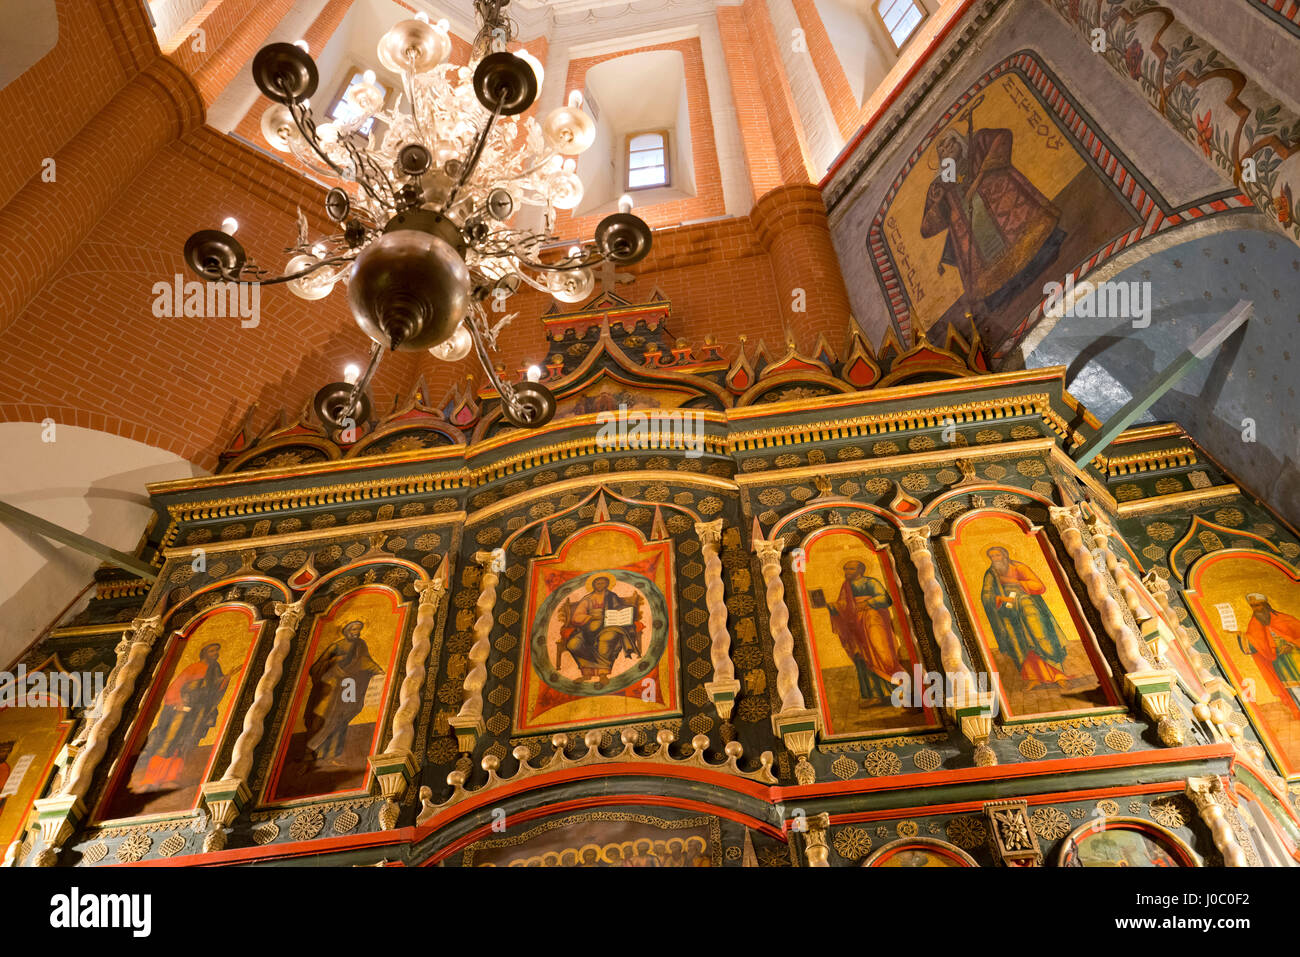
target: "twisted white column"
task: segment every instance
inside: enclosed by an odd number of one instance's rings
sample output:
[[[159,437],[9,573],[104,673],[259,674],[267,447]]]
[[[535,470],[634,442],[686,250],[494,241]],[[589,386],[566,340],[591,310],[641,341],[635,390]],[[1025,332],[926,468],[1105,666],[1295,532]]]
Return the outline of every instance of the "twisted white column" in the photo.
[[[1138,635],[1126,620],[1123,607],[1110,592],[1107,581],[1084,540],[1079,505],[1062,507],[1050,506],[1049,511],[1053,522],[1060,532],[1063,543],[1100,616],[1106,632],[1114,642],[1122,664],[1127,672],[1142,672],[1152,670],[1142,653]]]
[[[419,595],[416,624],[412,636],[412,644],[406,660],[405,677],[399,691],[399,702],[393,718],[392,734],[385,751],[392,752],[409,749],[414,738],[414,717],[420,706],[420,694],[427,672],[426,663],[431,647],[431,637],[438,605],[445,590],[446,580],[440,576],[434,579],[414,583]]]
[[[88,733],[85,748],[78,754],[60,794],[79,798],[84,797],[99,762],[106,752],[110,737],[120,721],[123,709],[133,693],[136,680],[143,668],[155,642],[162,632],[161,615],[156,615],[150,618],[134,620],[131,625],[131,635],[129,642],[124,634],[125,649],[119,644],[118,675],[111,692],[106,692],[103,709]]]
[[[975,747],[974,756],[977,766],[991,766],[997,763],[996,755],[988,743],[992,730],[995,696],[991,690],[980,691],[963,654],[961,640],[953,626],[953,617],[946,604],[943,586],[938,578],[930,545],[931,527],[902,528],[903,541],[918,576],[924,603],[940,652],[940,661],[951,690],[951,696],[946,703],[949,714],[958,722],[963,734]]]
[[[484,730],[482,693],[487,677],[486,662],[491,649],[489,640],[494,618],[493,613],[497,598],[497,585],[505,564],[505,552],[499,548],[489,552],[477,552],[474,560],[483,567],[479,597],[476,604],[478,616],[473,625],[473,642],[467,656],[469,667],[463,682],[463,702],[458,714],[449,721],[456,730],[460,751],[471,752],[478,737]]]
[[[706,603],[711,644],[710,653],[713,672],[713,679],[705,684],[705,688],[723,721],[729,721],[740,684],[735,678],[733,664],[730,658],[730,637],[727,625],[728,610],[726,605],[721,561],[719,556],[723,521],[718,519],[712,522],[695,523],[695,530],[701,542],[705,566]]]
[[[769,628],[774,641],[774,655],[777,671],[777,689],[783,712],[805,709],[805,702],[798,683],[799,675],[798,666],[794,656],[794,639],[789,627],[789,611],[784,599],[784,586],[781,579],[782,542],[754,539],[753,546],[760,560],[761,573],[765,584],[765,595],[769,616]]]
[[[90,728],[84,748],[77,754],[58,794],[34,802],[44,845],[33,861],[31,866],[44,867],[53,866],[57,861],[59,848],[73,833],[76,821],[85,810],[82,799],[89,787],[98,764],[106,752],[110,736],[119,724],[123,710],[132,695],[136,681],[145,664],[155,642],[162,632],[161,615],[137,619],[131,623],[129,640],[125,633],[117,648],[116,680],[111,690],[104,693],[102,708]]]
[[[1163,613],[1166,621],[1185,650],[1194,653],[1194,640],[1180,622],[1178,616],[1169,599],[1169,584],[1153,570],[1143,577],[1142,582],[1147,591]],[[1201,683],[1208,688],[1216,687],[1222,684],[1221,680],[1205,667],[1198,656],[1189,654],[1189,658]]]
[[[939,647],[941,663],[953,682],[955,690],[973,690],[973,677],[963,655],[961,641],[953,627],[953,617],[946,604],[942,585],[938,578],[929,542],[931,530],[927,524],[918,528],[902,528],[903,540],[917,573],[923,596],[924,605]]]
[[[1131,611],[1115,597],[1116,593],[1122,594],[1104,559],[1099,563],[1087,546],[1084,536],[1086,527],[1081,507],[1077,504],[1065,507],[1050,506],[1049,511],[1077,572],[1087,588],[1089,597],[1101,617],[1104,628],[1114,643],[1125,672],[1126,685],[1138,699],[1145,714],[1158,722],[1158,736],[1168,747],[1183,744],[1183,731],[1175,719],[1176,709],[1173,703],[1173,673],[1152,666],[1142,652],[1142,646]],[[1115,563],[1114,557],[1107,546],[1099,549]]]
[[[256,687],[253,701],[244,717],[240,734],[235,743],[229,765],[221,778],[233,782],[246,780],[251,769],[255,750],[264,733],[266,717],[274,703],[276,688],[281,678],[293,638],[305,612],[303,600],[292,603],[275,602],[274,609],[278,619],[272,645]]]
[[[794,640],[789,628],[789,611],[784,598],[784,586],[781,579],[781,542],[762,540],[755,533],[753,547],[759,558],[769,616],[769,629],[774,639],[774,659],[777,671],[777,689],[780,700],[780,710],[772,718],[774,732],[782,738],[787,747],[798,759],[794,774],[800,785],[815,783],[815,770],[808,759],[822,725],[820,714],[816,709],[807,709],[799,684],[799,670],[794,654]]]

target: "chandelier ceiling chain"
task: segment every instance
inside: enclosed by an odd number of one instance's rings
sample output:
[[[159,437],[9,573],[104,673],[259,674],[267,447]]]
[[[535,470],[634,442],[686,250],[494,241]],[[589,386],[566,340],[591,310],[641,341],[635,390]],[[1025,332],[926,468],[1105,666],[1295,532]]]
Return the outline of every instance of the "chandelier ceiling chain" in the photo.
[[[484,303],[492,298],[494,311],[523,284],[571,304],[585,300],[595,288],[595,265],[636,263],[650,253],[650,228],[633,213],[628,196],[596,228],[594,238],[556,253],[556,210],[574,210],[584,197],[575,158],[593,144],[597,130],[577,91],[540,121],[522,116],[536,100],[544,79],[543,65],[525,50],[507,51],[518,29],[505,10],[510,0],[474,0],[478,26],[468,67],[448,63],[453,44],[445,20],[432,25],[424,15],[397,23],[378,41],[380,65],[401,78],[400,92],[390,109],[372,70],[349,84],[336,119],[317,124],[309,103],[318,86],[318,69],[303,44],[273,43],[261,49],[252,62],[257,87],[272,101],[260,124],[271,148],[291,155],[313,173],[339,181],[324,197],[324,209],[340,233],[313,239],[300,211],[298,235],[282,274],[273,276],[250,260],[231,230],[200,230],[188,239],[184,252],[190,268],[207,280],[280,285],[307,301],[325,298],[342,279],[354,318],[373,343],[368,367],[355,381],[330,383],[319,391],[313,406],[324,424],[337,431],[365,420],[371,411],[367,389],[384,350],[428,350],[441,359],[456,361],[475,351],[489,381],[501,397],[503,416],[520,428],[541,426],[555,414],[555,398],[539,381],[505,382],[491,358],[502,323],[492,327]],[[529,228],[515,221],[526,205],[541,210],[541,227]]]

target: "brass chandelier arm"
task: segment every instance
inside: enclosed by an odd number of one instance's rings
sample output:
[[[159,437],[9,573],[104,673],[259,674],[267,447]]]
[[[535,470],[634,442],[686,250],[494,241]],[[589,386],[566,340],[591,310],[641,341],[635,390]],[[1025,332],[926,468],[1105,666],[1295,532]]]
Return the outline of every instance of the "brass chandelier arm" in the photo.
[[[501,397],[503,403],[514,409],[516,405],[513,388],[498,375],[491,357],[491,353],[484,338],[481,326],[483,321],[481,308],[477,303],[472,307],[467,323],[477,356],[486,376]]]
[[[308,108],[302,100],[289,102],[288,106],[291,115],[300,134],[318,156],[341,180],[356,182],[381,208],[392,208],[393,204],[386,201],[377,194],[372,186],[361,173],[366,164],[362,162],[358,167],[356,176],[351,176],[339,167],[319,146],[315,123]],[[350,155],[356,163],[355,146],[349,142],[345,142],[344,146]]]
[[[335,265],[352,262],[356,255],[344,255],[320,260],[309,267],[294,273],[269,279],[257,278],[241,278],[246,267],[241,267],[241,272],[233,276],[223,272],[220,281],[242,284],[255,284],[266,286],[281,284],[302,278],[328,265]]]
[[[473,150],[457,181],[449,192],[440,212],[445,214],[448,209],[453,205],[459,192],[469,180],[477,166],[491,131],[500,114],[501,107],[499,102],[494,106],[488,119],[477,139]]]

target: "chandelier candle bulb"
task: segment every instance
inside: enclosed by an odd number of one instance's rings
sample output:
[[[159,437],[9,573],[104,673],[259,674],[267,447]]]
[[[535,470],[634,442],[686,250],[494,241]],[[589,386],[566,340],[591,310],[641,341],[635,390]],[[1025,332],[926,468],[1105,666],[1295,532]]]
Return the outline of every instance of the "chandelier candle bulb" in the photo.
[[[539,91],[543,88],[544,70],[543,66],[539,60],[525,49],[521,49],[515,54],[521,59],[525,61],[532,69],[536,78],[537,87]]]
[[[344,368],[343,379],[349,384],[355,384],[359,378],[361,373],[361,369],[356,363],[350,363]]]
[[[231,217],[226,217],[222,222],[221,229],[228,235],[233,236],[237,232],[239,224],[235,218]]]

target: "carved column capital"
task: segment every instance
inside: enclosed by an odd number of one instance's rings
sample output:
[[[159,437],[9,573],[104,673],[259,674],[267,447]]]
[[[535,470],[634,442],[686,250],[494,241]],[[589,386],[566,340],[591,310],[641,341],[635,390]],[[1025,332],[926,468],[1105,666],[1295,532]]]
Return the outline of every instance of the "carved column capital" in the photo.
[[[436,607],[445,591],[447,582],[441,577],[436,577],[428,580],[415,581],[414,587],[419,597],[419,606],[429,605]]]
[[[905,527],[900,530],[904,544],[910,553],[915,551],[919,548],[928,548],[933,532],[931,527],[928,524],[916,527]]]
[[[770,564],[775,564],[779,568],[784,547],[783,542],[779,539],[769,541],[757,538],[752,542],[753,549],[764,567]]]
[[[305,605],[304,600],[300,599],[293,603],[275,602],[273,608],[278,621],[278,628],[288,628],[294,630],[298,627],[305,613]]]
[[[473,560],[475,564],[481,567],[488,568],[495,572],[499,573],[505,569],[505,553],[503,547],[490,550],[482,550],[475,552]]]
[[[146,618],[137,618],[132,621],[129,627],[131,644],[141,644],[150,649],[162,633],[162,621],[161,614]]]
[[[695,522],[694,527],[697,536],[703,545],[720,545],[723,527],[723,518],[708,522]]]
[[[824,812],[808,818],[808,829],[806,833],[806,856],[810,867],[829,867],[828,858],[829,854],[828,833],[830,823],[829,814]]]

